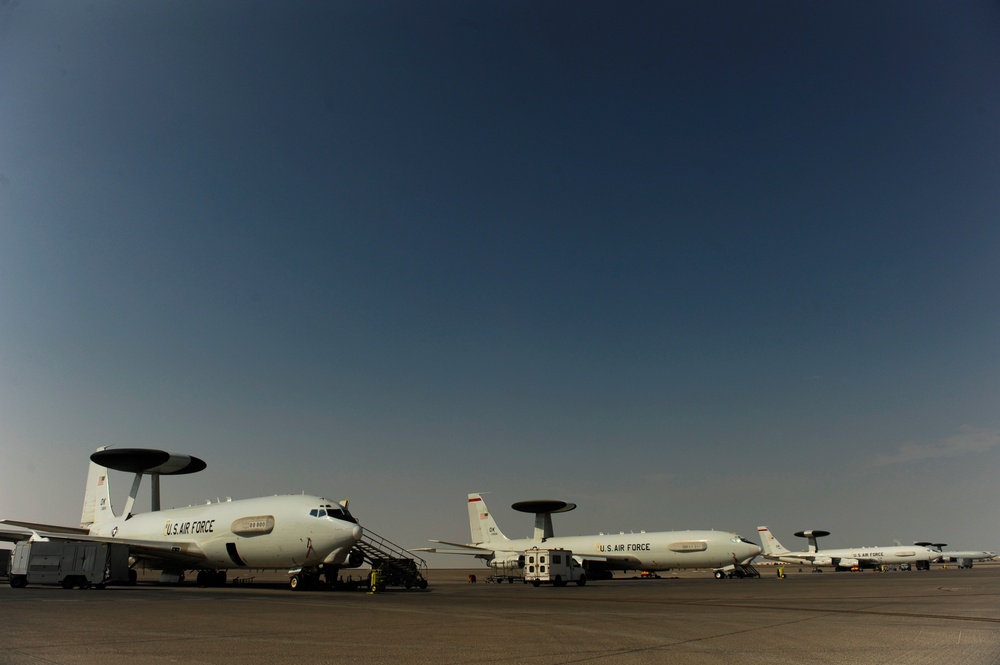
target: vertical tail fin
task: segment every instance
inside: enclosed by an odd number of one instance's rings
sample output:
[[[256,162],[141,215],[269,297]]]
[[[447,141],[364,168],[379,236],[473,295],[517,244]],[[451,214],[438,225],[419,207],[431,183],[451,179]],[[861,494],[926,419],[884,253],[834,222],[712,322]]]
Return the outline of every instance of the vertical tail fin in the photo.
[[[480,544],[504,540],[509,540],[500,530],[490,513],[480,493],[469,493],[468,498],[468,506],[471,536],[471,543]]]
[[[81,527],[86,528],[93,524],[116,519],[112,508],[110,494],[108,469],[91,461],[89,470],[81,518]],[[98,449],[103,450],[107,447]]]
[[[768,526],[758,526],[758,532],[762,546],[764,556],[777,556],[785,554],[790,551],[782,546],[769,530]]]

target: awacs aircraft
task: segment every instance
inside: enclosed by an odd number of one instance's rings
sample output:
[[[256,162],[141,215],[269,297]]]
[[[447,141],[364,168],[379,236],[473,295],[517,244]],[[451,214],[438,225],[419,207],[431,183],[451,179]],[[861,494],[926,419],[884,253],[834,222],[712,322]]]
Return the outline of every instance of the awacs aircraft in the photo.
[[[937,559],[939,554],[925,547],[916,545],[911,546],[864,547],[854,548],[818,550],[817,538],[829,535],[828,531],[814,530],[795,532],[796,537],[808,538],[809,547],[807,551],[790,551],[783,547],[766,526],[759,526],[758,530],[763,548],[763,556],[768,559],[795,564],[807,564],[817,567],[832,567],[838,570],[846,570],[890,564],[914,564],[917,569],[928,569],[930,562]]]
[[[162,571],[161,581],[181,581],[185,570],[197,570],[199,584],[225,583],[227,569],[292,569],[291,588],[307,588],[323,574],[331,581],[341,567],[361,564],[357,551],[351,552],[364,532],[345,504],[310,495],[285,495],[205,504],[159,511],[159,475],[182,474],[203,470],[207,465],[199,458],[156,450],[100,448],[91,458],[80,528],[7,520],[2,522],[31,532],[0,531],[0,539],[12,542],[24,540],[73,540],[128,543],[130,556]],[[127,503],[120,516],[111,509],[108,468],[136,473]],[[152,475],[153,499],[151,513],[131,513],[143,474]]]
[[[660,571],[678,568],[715,568],[717,578],[743,574],[743,565],[748,565],[761,550],[759,546],[731,532],[706,530],[700,531],[647,532],[554,537],[551,514],[575,509],[575,504],[553,500],[522,501],[512,505],[513,509],[535,514],[535,530],[532,538],[510,540],[500,531],[480,493],[468,494],[468,509],[472,543],[463,544],[432,540],[448,547],[422,548],[422,551],[469,555],[482,559],[489,565],[504,567],[508,570],[520,567],[525,551],[534,547],[569,549],[591,578],[609,578],[613,571]]]
[[[942,543],[919,542],[914,545],[928,547],[937,553],[941,562],[957,562],[960,568],[971,568],[974,561],[990,560],[996,558],[996,553],[989,551],[942,551],[948,544]]]

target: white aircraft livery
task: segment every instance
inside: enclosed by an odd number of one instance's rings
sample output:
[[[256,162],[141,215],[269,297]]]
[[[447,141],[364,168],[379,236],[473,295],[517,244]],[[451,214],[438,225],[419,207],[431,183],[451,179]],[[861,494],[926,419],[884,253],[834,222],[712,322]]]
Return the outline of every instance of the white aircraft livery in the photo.
[[[945,562],[958,562],[960,568],[972,568],[972,561],[984,561],[996,558],[996,553],[991,551],[974,551],[942,550],[948,545],[944,543],[916,542],[915,545],[928,547],[938,554],[938,561]]]
[[[198,458],[156,450],[100,448],[91,458],[80,528],[7,520],[0,521],[31,532],[0,531],[1,540],[73,540],[126,543],[131,558],[163,571],[162,581],[182,579],[185,570],[197,570],[199,583],[224,583],[227,569],[293,569],[291,581],[292,589],[307,586],[323,573],[330,579],[342,567],[360,564],[354,547],[364,532],[345,504],[311,495],[287,495],[211,503],[159,511],[158,476],[199,471],[207,466]],[[108,468],[137,473],[124,510],[120,516],[112,510]],[[153,511],[145,513],[131,514],[142,475],[153,475]]]
[[[807,564],[816,567],[832,567],[839,570],[847,570],[891,564],[914,564],[917,569],[927,569],[931,561],[937,560],[938,553],[919,545],[907,546],[865,547],[819,550],[817,539],[830,534],[826,531],[814,530],[796,532],[795,536],[808,538],[810,550],[793,552],[783,547],[766,526],[759,526],[758,530],[763,548],[763,555],[766,559],[796,564]]]
[[[750,563],[761,550],[759,546],[731,532],[713,530],[627,533],[555,537],[550,514],[575,509],[575,504],[554,500],[521,501],[511,505],[514,509],[535,514],[535,532],[532,538],[510,540],[500,531],[480,493],[468,494],[468,509],[472,543],[463,544],[431,540],[449,547],[422,548],[422,551],[469,555],[483,559],[489,565],[518,567],[526,550],[534,548],[569,549],[591,578],[610,577],[611,571],[660,571],[678,568],[716,568],[718,578],[728,576],[721,570],[728,567],[737,569]]]

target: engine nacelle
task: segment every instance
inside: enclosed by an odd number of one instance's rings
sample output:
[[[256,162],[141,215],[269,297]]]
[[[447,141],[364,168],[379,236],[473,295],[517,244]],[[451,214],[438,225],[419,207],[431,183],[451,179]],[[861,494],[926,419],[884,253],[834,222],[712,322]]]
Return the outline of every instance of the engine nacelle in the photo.
[[[345,568],[357,568],[364,564],[365,561],[363,553],[357,549],[352,549],[345,562],[341,566]]]
[[[490,563],[495,566],[508,568],[524,568],[524,555],[516,552],[499,554],[498,552]]]
[[[849,569],[860,568],[859,560],[855,558],[833,558],[833,565],[839,568]]]

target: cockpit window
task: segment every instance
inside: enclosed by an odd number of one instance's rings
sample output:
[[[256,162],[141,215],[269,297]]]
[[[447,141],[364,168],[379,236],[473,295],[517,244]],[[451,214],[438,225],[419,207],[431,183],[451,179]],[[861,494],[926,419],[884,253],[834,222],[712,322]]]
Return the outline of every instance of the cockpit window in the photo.
[[[327,517],[357,523],[357,520],[351,515],[347,509],[340,506],[335,506],[327,504],[323,507],[318,509],[314,509],[310,511],[310,515],[316,517]]]

